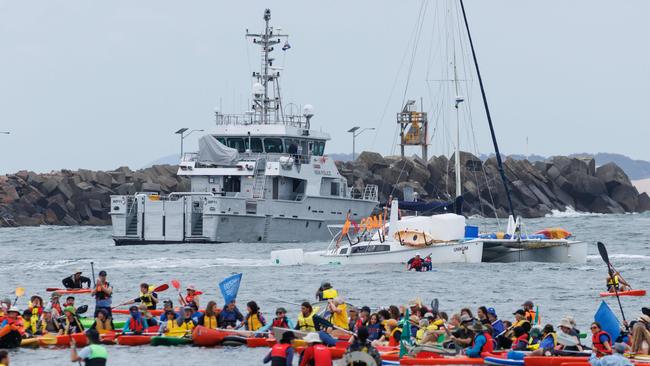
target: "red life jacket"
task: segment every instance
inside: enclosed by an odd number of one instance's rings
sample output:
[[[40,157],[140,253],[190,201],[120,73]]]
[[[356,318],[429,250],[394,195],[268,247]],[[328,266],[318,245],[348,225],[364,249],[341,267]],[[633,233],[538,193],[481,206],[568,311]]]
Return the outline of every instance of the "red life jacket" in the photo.
[[[420,258],[413,258],[413,261],[411,263],[411,268],[418,268],[422,266],[422,259]]]
[[[287,351],[291,346],[291,344],[285,344],[277,343],[272,347],[271,352],[271,366],[286,366]]]
[[[606,332],[601,330],[595,334],[592,335],[592,341],[593,347],[597,352],[597,357],[601,357],[605,355],[612,354],[612,351],[606,349],[603,343],[601,343],[600,338],[604,334],[610,342],[611,344],[611,339],[610,335]]]
[[[188,305],[190,303],[194,303],[194,299],[195,295],[189,295],[189,294],[185,296],[185,301]]]
[[[494,350],[494,344],[492,336],[489,332],[485,332],[482,334],[486,337],[486,342],[481,349],[481,353],[485,352],[492,353]]]
[[[142,320],[138,321],[137,321],[132,317],[130,317],[128,321],[128,328],[133,332],[144,332],[144,325]]]
[[[331,354],[328,348],[321,344],[315,344],[314,347],[314,366],[332,366],[332,359]]]
[[[512,347],[514,350],[518,346],[520,342],[525,342],[528,346],[529,340],[529,336],[528,334],[524,334],[519,337],[513,342]]]
[[[273,322],[272,323],[272,327],[287,328],[289,328],[289,326],[286,320],[286,317],[283,317],[279,318],[274,318]]]

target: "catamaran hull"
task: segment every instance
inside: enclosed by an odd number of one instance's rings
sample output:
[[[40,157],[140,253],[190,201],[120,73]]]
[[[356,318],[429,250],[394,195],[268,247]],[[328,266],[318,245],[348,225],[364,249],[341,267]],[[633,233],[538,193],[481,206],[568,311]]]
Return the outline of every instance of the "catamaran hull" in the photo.
[[[327,255],[325,251],[313,252],[304,253],[304,264],[320,265],[325,264],[341,264],[345,265],[366,264],[405,263],[410,259],[414,257],[416,253],[420,253],[423,257],[430,254],[432,259],[432,264],[457,263],[480,263],[482,259],[483,245],[481,242],[467,242],[463,243],[445,243],[423,248],[411,248],[398,251],[383,253],[370,253],[346,255]]]
[[[588,243],[584,242],[580,242],[570,241],[566,242],[550,243],[546,246],[540,246],[538,242],[523,242],[518,245],[513,245],[514,243],[506,241],[489,240],[484,242],[483,257],[483,262],[499,262],[503,263],[520,262],[572,263],[582,264],[586,263]]]

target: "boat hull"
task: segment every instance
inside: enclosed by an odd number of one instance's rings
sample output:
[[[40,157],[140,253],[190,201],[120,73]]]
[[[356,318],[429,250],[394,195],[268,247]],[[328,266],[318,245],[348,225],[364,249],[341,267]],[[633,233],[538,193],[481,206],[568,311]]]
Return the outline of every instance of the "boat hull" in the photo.
[[[586,263],[588,243],[584,242],[570,241],[561,241],[547,242],[533,241],[517,243],[515,241],[493,240],[483,240],[484,245],[483,250],[483,262],[498,262],[502,263],[519,262],[536,262],[559,263],[574,263],[581,264]]]
[[[315,252],[308,252],[304,254],[304,264],[322,265],[323,264],[373,264],[396,263],[405,263],[419,252],[423,257],[431,254],[432,264],[455,263],[478,263],[482,261],[483,246],[483,242],[453,242],[451,243],[442,243],[423,248],[407,248],[398,251],[356,254],[346,255],[328,255],[325,251]]]

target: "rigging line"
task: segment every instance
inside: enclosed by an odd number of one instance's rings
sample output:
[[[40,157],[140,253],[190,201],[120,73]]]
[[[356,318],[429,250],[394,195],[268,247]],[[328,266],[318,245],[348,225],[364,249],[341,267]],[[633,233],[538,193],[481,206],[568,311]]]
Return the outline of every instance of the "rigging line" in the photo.
[[[460,2],[462,12],[465,25],[475,67],[481,91],[484,106],[490,129],[492,140],[495,150],[496,158],[499,166],[498,167],[507,196],[510,214],[515,217],[513,206],[507,179],[505,175],[496,137],[490,113],[484,86],[482,80],[476,54],[474,47],[464,6],[463,0],[459,0]]]
[[[406,100],[406,95],[408,91],[410,80],[416,57],[423,26],[426,13],[427,7],[428,2],[425,0],[421,1],[420,11],[417,22],[417,25],[411,57],[411,59],[407,75],[406,80],[402,101],[403,106]]]

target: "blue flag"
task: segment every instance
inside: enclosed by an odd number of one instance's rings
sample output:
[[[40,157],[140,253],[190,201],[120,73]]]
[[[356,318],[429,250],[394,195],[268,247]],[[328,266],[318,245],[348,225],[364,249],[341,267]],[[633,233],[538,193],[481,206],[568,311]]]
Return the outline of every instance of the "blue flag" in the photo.
[[[605,301],[602,301],[597,311],[594,316],[594,320],[601,325],[603,331],[607,332],[611,337],[611,343],[613,344],[620,334],[620,323],[611,309]]]
[[[239,273],[226,278],[219,283],[219,287],[226,304],[230,303],[231,301],[236,299],[242,277],[242,273]]]

